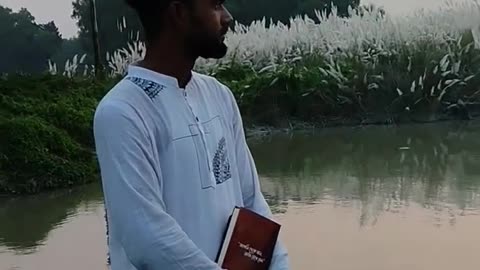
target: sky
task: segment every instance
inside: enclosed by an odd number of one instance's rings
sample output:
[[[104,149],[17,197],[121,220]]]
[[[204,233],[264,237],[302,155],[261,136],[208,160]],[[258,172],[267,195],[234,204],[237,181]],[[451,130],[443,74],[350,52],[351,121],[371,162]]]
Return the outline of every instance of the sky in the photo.
[[[59,29],[64,38],[69,38],[75,36],[77,32],[76,22],[71,17],[72,9],[71,0],[0,0],[0,5],[6,6],[16,11],[22,7],[26,7],[35,18],[38,23],[44,23],[53,20]],[[384,7],[387,12],[393,15],[399,15],[406,14],[420,8],[424,8],[426,9],[440,7],[444,2],[444,0],[361,0],[362,3],[372,3]],[[455,2],[462,2],[466,0],[449,0]]]
[[[71,18],[72,10],[72,0],[0,0],[0,5],[8,7],[15,11],[19,10],[22,7],[26,7],[35,18],[37,23],[45,23],[53,20],[59,29],[60,32],[64,38],[69,38],[75,36],[78,30],[75,20]]]

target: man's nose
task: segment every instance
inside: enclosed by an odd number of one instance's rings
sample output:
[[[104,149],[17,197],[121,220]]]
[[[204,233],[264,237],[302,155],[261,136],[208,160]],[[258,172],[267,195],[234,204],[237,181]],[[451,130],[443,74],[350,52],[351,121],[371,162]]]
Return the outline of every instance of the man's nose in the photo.
[[[226,7],[223,8],[223,13],[222,20],[223,24],[231,25],[231,24],[233,21],[233,17]]]

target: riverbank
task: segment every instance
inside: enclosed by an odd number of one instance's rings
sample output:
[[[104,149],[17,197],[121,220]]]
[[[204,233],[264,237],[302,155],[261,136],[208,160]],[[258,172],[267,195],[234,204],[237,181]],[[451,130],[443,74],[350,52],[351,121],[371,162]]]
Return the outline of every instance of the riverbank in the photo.
[[[97,101],[104,95],[105,89],[113,82],[99,82],[89,78],[68,78],[60,76],[19,76],[0,78],[0,193],[7,194],[28,194],[92,182],[97,178],[97,170],[92,147],[93,143],[91,123]]]
[[[65,188],[98,181],[98,170],[93,145],[92,128],[91,124],[97,103],[119,79],[95,80],[90,77],[69,77],[48,75],[34,77],[22,75],[3,77],[0,82],[0,194],[18,195],[31,194],[54,189]],[[387,124],[422,123],[449,120],[465,120],[472,119],[480,115],[479,99],[474,84],[479,80],[475,77],[464,80],[461,87],[451,86],[452,91],[442,95],[442,100],[435,96],[420,97],[414,104],[408,105],[415,91],[399,95],[396,89],[390,99],[379,97],[387,93],[379,91],[364,92],[353,84],[352,95],[348,99],[345,95],[347,89],[332,91],[321,84],[312,91],[313,84],[326,79],[320,77],[315,81],[309,68],[313,69],[312,62],[296,66],[289,66],[291,70],[283,72],[279,70],[274,73],[249,73],[245,67],[232,67],[216,74],[217,78],[231,88],[237,99],[243,116],[248,137],[264,136],[277,132],[323,128],[341,126],[353,126]]]

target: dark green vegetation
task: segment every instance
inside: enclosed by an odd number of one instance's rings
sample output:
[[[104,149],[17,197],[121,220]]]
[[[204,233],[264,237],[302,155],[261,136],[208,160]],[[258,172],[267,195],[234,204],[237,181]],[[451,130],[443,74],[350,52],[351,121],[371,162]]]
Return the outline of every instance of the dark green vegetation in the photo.
[[[247,66],[234,64],[218,68],[213,74],[233,90],[248,126],[255,124],[289,128],[292,122],[305,122],[327,126],[381,123],[429,122],[445,119],[469,119],[476,116],[479,99],[478,91],[479,79],[476,75],[480,69],[479,54],[470,43],[453,43],[448,48],[429,44],[401,48],[398,54],[383,53],[357,56],[351,54],[339,55],[333,63],[320,56],[311,55],[291,64],[278,66],[274,71],[255,71]],[[33,193],[49,189],[65,187],[95,181],[99,176],[93,147],[92,130],[92,119],[97,102],[118,79],[99,82],[88,77],[34,76],[11,75],[0,79],[0,193],[18,194]]]
[[[87,78],[70,79],[63,77],[41,76],[37,77],[27,76],[12,76],[0,80],[0,193],[21,194],[38,192],[44,190],[63,187],[90,182],[96,179],[96,166],[92,144],[92,117],[96,104],[110,84],[104,82],[100,83]]]
[[[0,6],[0,41],[1,60],[0,63],[0,74],[6,72],[24,72],[29,73],[47,70],[47,59],[53,58],[55,53],[62,48],[62,39],[55,24],[52,22],[45,24],[38,24],[34,22],[34,18],[25,8],[16,13],[11,10]]]

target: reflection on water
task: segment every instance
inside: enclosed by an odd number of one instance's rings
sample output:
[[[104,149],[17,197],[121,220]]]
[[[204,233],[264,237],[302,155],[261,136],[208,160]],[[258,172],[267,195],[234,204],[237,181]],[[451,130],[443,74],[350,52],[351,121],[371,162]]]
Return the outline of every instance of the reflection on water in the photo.
[[[254,144],[252,151],[256,158],[258,169],[262,174],[264,191],[268,194],[271,203],[280,205],[286,201],[295,201],[310,203],[330,202],[336,206],[357,207],[361,208],[360,225],[371,224],[384,212],[400,213],[414,203],[430,210],[435,215],[445,212],[451,214],[450,222],[455,223],[455,216],[478,214],[480,206],[480,145],[478,123],[466,124],[422,125],[407,126],[399,128],[383,127],[372,127],[361,129],[340,129],[328,130],[311,134],[282,135],[268,138]]]
[[[348,128],[331,129],[294,135],[280,135],[249,142],[261,176],[263,191],[277,216],[284,226],[282,235],[290,249],[294,269],[452,269],[480,269],[480,263],[474,260],[477,248],[473,246],[480,241],[478,230],[480,223],[480,123],[471,122],[462,124],[410,125],[397,128],[388,127]],[[69,191],[63,191],[34,197],[0,200],[0,269],[103,269],[106,257],[102,196],[99,183]]]
[[[71,190],[64,190],[41,195],[9,199],[0,199],[0,251],[2,246],[17,253],[29,254],[36,251],[38,247],[44,244],[50,231],[62,226],[66,222],[74,218],[79,214],[77,211],[79,206],[83,204],[86,210],[93,208],[102,202],[102,194],[98,184],[78,188]]]

